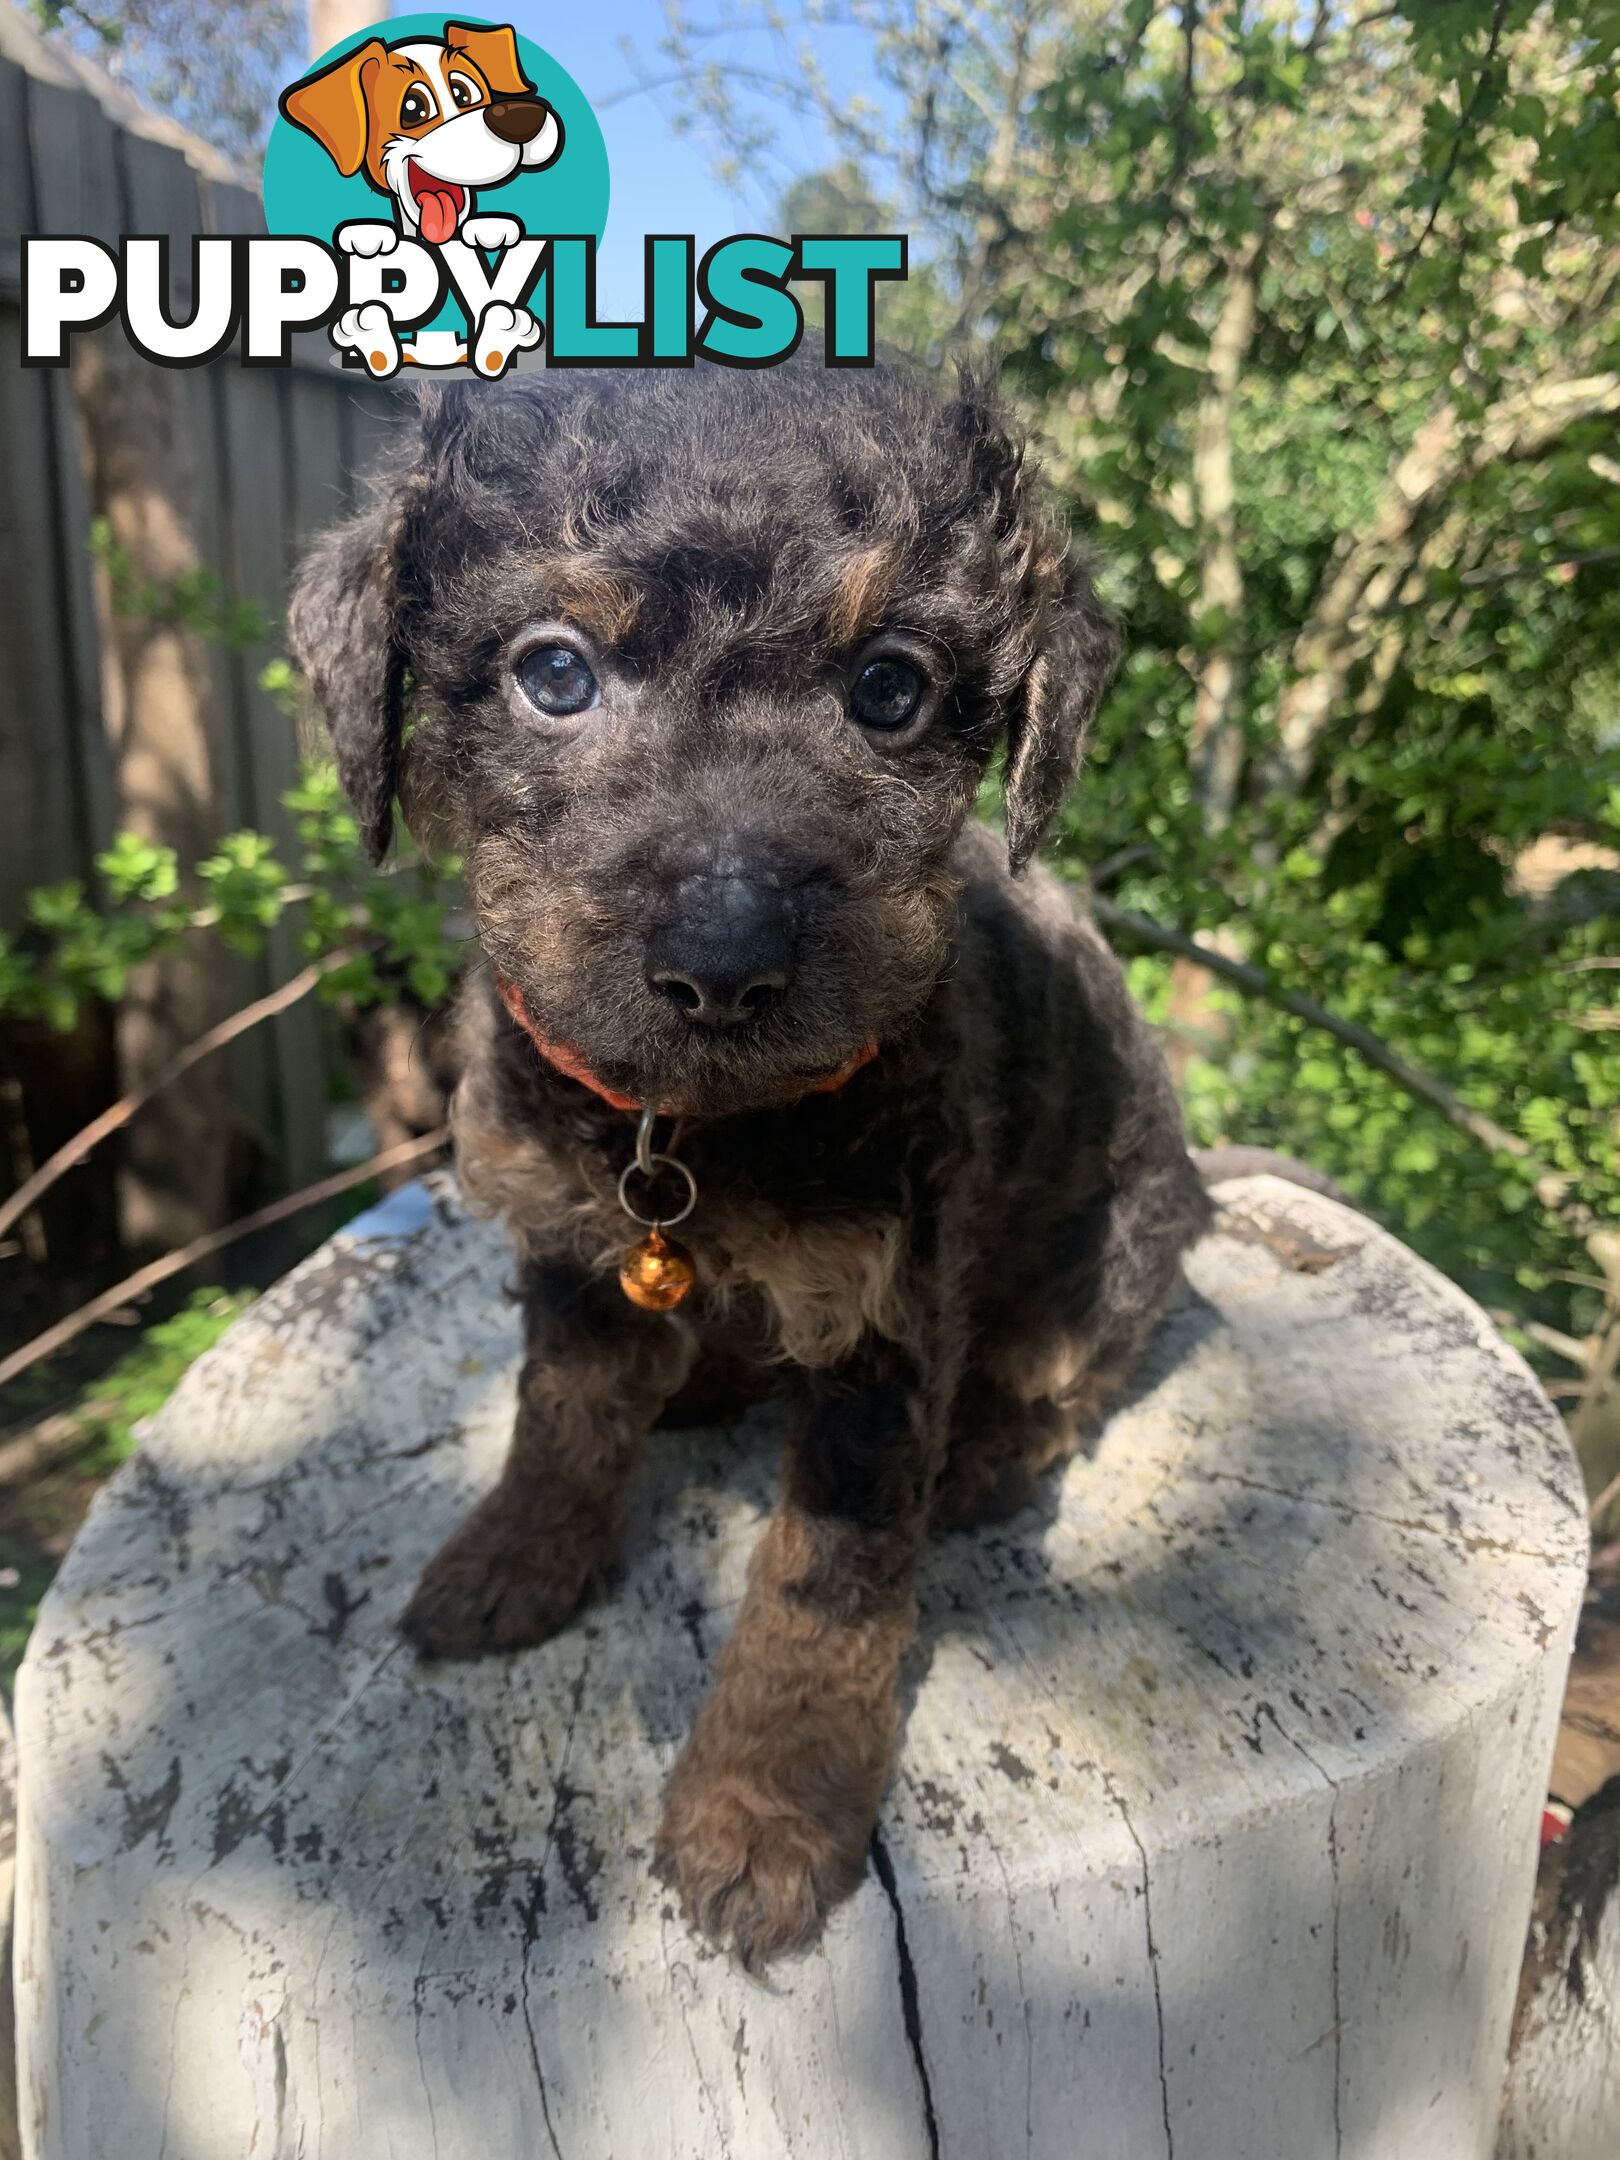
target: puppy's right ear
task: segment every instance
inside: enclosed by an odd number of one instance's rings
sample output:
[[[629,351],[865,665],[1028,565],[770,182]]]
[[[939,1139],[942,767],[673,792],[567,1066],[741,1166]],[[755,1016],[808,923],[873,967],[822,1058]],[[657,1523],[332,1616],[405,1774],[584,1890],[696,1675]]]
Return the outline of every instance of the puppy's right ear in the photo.
[[[407,658],[396,632],[394,551],[399,513],[385,502],[328,533],[309,554],[295,586],[289,618],[290,641],[295,660],[307,678],[333,744],[339,773],[372,861],[380,862],[390,845],[401,742]]]
[[[451,53],[464,53],[482,73],[495,99],[532,97],[536,87],[524,74],[513,28],[509,25],[493,26],[472,25],[446,20],[444,27],[444,42]]]
[[[279,99],[279,109],[286,118],[321,144],[344,177],[351,177],[362,168],[369,137],[368,93],[377,72],[388,55],[383,41],[375,37],[286,89]]]

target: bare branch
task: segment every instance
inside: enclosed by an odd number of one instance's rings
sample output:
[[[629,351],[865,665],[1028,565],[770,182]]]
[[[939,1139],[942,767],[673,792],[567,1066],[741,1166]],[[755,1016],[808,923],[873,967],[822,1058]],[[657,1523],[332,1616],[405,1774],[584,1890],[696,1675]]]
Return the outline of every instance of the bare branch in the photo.
[[[1617,1474],[1590,1505],[1589,1518],[1595,1527],[1599,1525],[1611,1509],[1620,1508],[1620,1473]]]
[[[1424,226],[1396,266],[1396,274],[1379,304],[1385,306],[1401,297],[1413,269],[1435,227],[1457,169],[1464,144],[1472,132],[1474,118],[1497,56],[1509,8],[1509,0],[1497,0],[1489,32],[1487,46],[1472,90],[1460,112],[1447,160],[1436,187],[1435,198]]]
[[[1180,93],[1172,122],[1174,157],[1168,188],[1173,191],[1186,171],[1190,156],[1191,140],[1191,117],[1196,88],[1196,63],[1197,39],[1201,24],[1201,10],[1196,0],[1182,0],[1181,23],[1183,42],[1183,67]]]
[[[1396,0],[1396,4],[1376,7],[1349,22],[1346,26],[1347,33],[1352,39],[1359,33],[1380,23],[1392,20],[1401,15],[1409,4],[1409,0]]]
[[[1535,1320],[1521,1320],[1512,1315],[1506,1315],[1505,1323],[1516,1327],[1531,1340],[1584,1372],[1593,1362],[1594,1353],[1592,1344]]]
[[[1245,583],[1237,536],[1232,438],[1233,415],[1256,324],[1257,294],[1267,235],[1252,233],[1237,249],[1208,348],[1207,386],[1199,402],[1193,450],[1192,488],[1199,521],[1199,614],[1221,613],[1234,626],[1242,615]],[[1213,832],[1222,831],[1230,821],[1241,781],[1243,746],[1234,713],[1241,680],[1230,631],[1199,664],[1189,754],[1199,795]]]
[[[65,1347],[89,1327],[123,1305],[238,1240],[348,1191],[374,1176],[432,1155],[447,1142],[449,1128],[441,1127],[431,1133],[377,1154],[366,1162],[305,1187],[220,1230],[206,1234],[134,1272],[0,1361],[0,1387],[5,1385],[38,1362]]]
[[[1524,1167],[1543,1206],[1589,1244],[1606,1250],[1616,1233],[1605,1232],[1595,1212],[1570,1194],[1573,1177],[1541,1161],[1524,1139],[1463,1102],[1434,1077],[1408,1064],[1370,1031],[1281,986],[1261,968],[1234,958],[1181,932],[1124,909],[1094,893],[1086,901],[1097,922],[1128,941],[1184,958],[1311,1026],[1334,1036],[1488,1152],[1510,1154]]]
[[[1462,588],[1473,590],[1540,577],[1554,569],[1566,567],[1577,568],[1620,559],[1620,545],[1570,553],[1533,556],[1518,562],[1483,565],[1462,572],[1457,580]],[[1360,610],[1360,620],[1403,615],[1430,605],[1435,597],[1433,590],[1425,584],[1410,592],[1403,591],[1394,601],[1381,608]]]
[[[327,975],[353,957],[355,948],[344,948],[312,964],[274,991],[246,1006],[188,1044],[140,1086],[125,1095],[67,1140],[0,1205],[0,1235],[4,1234],[64,1174],[86,1159],[98,1144],[130,1121],[144,1105],[204,1058],[300,1001]]]
[[[819,101],[806,94],[801,83],[769,70],[726,62],[723,71],[727,78],[766,92],[797,114],[822,113]],[[692,70],[682,68],[662,75],[648,76],[593,99],[594,109],[601,112],[637,96],[654,94],[665,89],[690,86]]]

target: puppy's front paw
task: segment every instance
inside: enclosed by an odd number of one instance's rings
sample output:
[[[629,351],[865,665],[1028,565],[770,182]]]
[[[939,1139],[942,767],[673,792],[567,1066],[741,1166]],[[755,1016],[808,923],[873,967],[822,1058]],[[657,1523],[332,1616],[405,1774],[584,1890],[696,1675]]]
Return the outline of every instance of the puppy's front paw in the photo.
[[[835,1819],[826,1819],[770,1782],[704,1757],[702,1743],[688,1747],[672,1773],[654,1857],[655,1872],[677,1892],[686,1922],[752,1969],[780,1954],[810,1945],[820,1933],[829,1910],[856,1889],[863,1875],[872,1819],[862,1803],[837,1809]]]
[[[523,227],[515,217],[497,214],[479,214],[465,220],[458,237],[467,244],[485,251],[503,251],[523,237]]]
[[[528,310],[499,301],[490,301],[480,317],[472,355],[475,371],[489,379],[496,379],[511,366],[518,352],[538,345],[542,335],[541,326]]]
[[[430,1560],[400,1621],[401,1630],[422,1658],[466,1658],[531,1646],[548,1638],[571,1619],[599,1572],[593,1556],[577,1548],[569,1554],[557,1542],[511,1520],[510,1505],[492,1494]]]
[[[330,334],[333,345],[359,354],[373,378],[386,379],[398,370],[402,358],[390,313],[381,303],[370,302],[346,309],[333,325]]]
[[[369,258],[395,252],[402,236],[394,225],[382,221],[358,220],[348,222],[338,227],[335,236],[337,246],[344,253]]]

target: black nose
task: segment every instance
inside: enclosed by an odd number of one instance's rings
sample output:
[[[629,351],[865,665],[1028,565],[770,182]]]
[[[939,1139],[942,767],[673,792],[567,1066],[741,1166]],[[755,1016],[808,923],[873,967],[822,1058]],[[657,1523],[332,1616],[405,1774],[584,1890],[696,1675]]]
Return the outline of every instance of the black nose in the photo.
[[[736,1026],[768,1010],[791,980],[793,941],[790,905],[784,893],[736,875],[685,880],[676,890],[674,912],[650,936],[646,950],[646,979],[653,990],[670,1001],[694,1024],[717,1028]]]
[[[545,122],[547,107],[538,99],[515,98],[490,103],[485,118],[490,129],[499,139],[510,144],[526,144],[538,135]]]

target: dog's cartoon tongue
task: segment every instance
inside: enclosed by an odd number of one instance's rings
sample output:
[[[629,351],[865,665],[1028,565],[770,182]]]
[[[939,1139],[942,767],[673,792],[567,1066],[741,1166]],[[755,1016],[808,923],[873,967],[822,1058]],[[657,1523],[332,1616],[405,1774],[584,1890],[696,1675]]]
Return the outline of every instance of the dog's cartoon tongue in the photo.
[[[454,237],[457,222],[465,197],[461,186],[425,172],[419,164],[412,160],[408,173],[410,188],[417,208],[422,238],[432,245],[442,245]]]
[[[456,229],[457,199],[448,189],[435,189],[418,195],[417,199],[423,239],[431,244],[440,245],[450,241]]]

